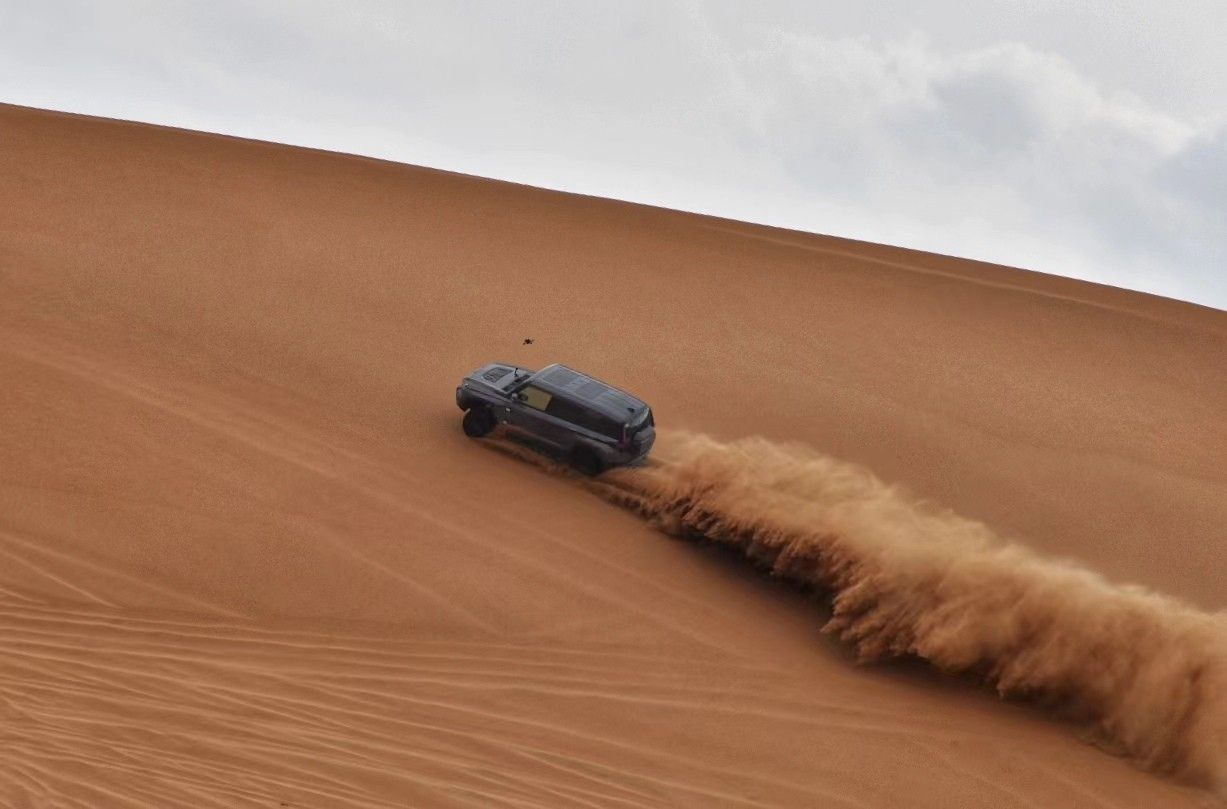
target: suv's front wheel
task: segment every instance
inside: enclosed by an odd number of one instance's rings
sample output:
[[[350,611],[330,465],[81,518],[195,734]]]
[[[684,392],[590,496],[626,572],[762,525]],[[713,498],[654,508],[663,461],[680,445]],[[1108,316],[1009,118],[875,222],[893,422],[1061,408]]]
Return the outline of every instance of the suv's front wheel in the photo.
[[[497,424],[493,413],[485,406],[474,406],[465,413],[462,423],[463,430],[467,436],[475,438],[483,437],[491,432]]]

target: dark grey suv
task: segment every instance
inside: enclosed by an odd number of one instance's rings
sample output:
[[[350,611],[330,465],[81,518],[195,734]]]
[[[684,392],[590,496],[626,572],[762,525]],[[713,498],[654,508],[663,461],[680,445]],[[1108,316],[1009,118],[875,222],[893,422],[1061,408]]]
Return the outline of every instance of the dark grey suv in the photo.
[[[654,443],[655,433],[652,412],[643,401],[591,377],[559,364],[550,365],[536,372],[508,364],[495,363],[481,367],[466,377],[456,391],[456,402],[465,413],[462,428],[471,437],[483,437],[502,422],[511,430],[561,452],[575,468],[586,474],[596,474],[611,466],[630,464],[646,457]]]

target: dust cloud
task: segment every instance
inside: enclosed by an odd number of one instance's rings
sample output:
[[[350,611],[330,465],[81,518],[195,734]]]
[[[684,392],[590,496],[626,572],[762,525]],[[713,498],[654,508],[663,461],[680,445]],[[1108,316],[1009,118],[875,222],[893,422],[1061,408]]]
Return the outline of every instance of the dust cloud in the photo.
[[[922,501],[864,469],[803,447],[750,438],[726,443],[701,435],[665,430],[647,467],[611,470],[584,485],[614,503],[631,509],[668,534],[730,545],[773,573],[831,598],[832,616],[824,630],[851,645],[862,662],[915,654],[943,671],[978,676],[1003,695],[1036,703],[1087,725],[1104,745],[1154,769],[1227,792],[1227,615],[1205,613],[1180,601],[1136,587],[1113,584],[1077,564],[1051,560],[997,535],[984,525]]]

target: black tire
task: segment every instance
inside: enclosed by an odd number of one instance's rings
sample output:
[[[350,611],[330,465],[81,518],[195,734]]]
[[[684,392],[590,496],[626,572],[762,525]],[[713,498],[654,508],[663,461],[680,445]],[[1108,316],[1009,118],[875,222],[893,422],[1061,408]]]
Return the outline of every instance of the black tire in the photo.
[[[496,420],[493,414],[486,406],[475,406],[466,411],[461,424],[466,435],[473,438],[478,438],[488,435],[496,425]]]
[[[599,455],[593,450],[582,445],[574,448],[570,454],[570,465],[577,471],[586,476],[592,477],[604,472],[606,467]]]

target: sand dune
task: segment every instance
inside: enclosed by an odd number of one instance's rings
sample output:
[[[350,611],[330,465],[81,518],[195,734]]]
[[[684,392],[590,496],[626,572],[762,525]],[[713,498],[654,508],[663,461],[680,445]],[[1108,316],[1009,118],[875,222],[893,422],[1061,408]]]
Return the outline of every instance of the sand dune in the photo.
[[[0,796],[3,806],[849,806],[1191,807],[1218,804],[1206,786],[1222,768],[1221,610],[1227,515],[1227,314],[1196,306],[1002,267],[533,189],[384,162],[144,126],[3,106],[0,121]],[[462,436],[451,392],[464,372],[494,358],[530,366],[567,361],[648,399],[664,431],[658,465],[586,483],[546,473]],[[676,541],[591,488],[666,521],[737,543],[835,594],[830,633],[822,604],[706,544]],[[853,647],[873,657],[906,651],[1071,710],[1076,721],[910,660],[858,666]],[[919,509],[880,479],[952,511]]]

